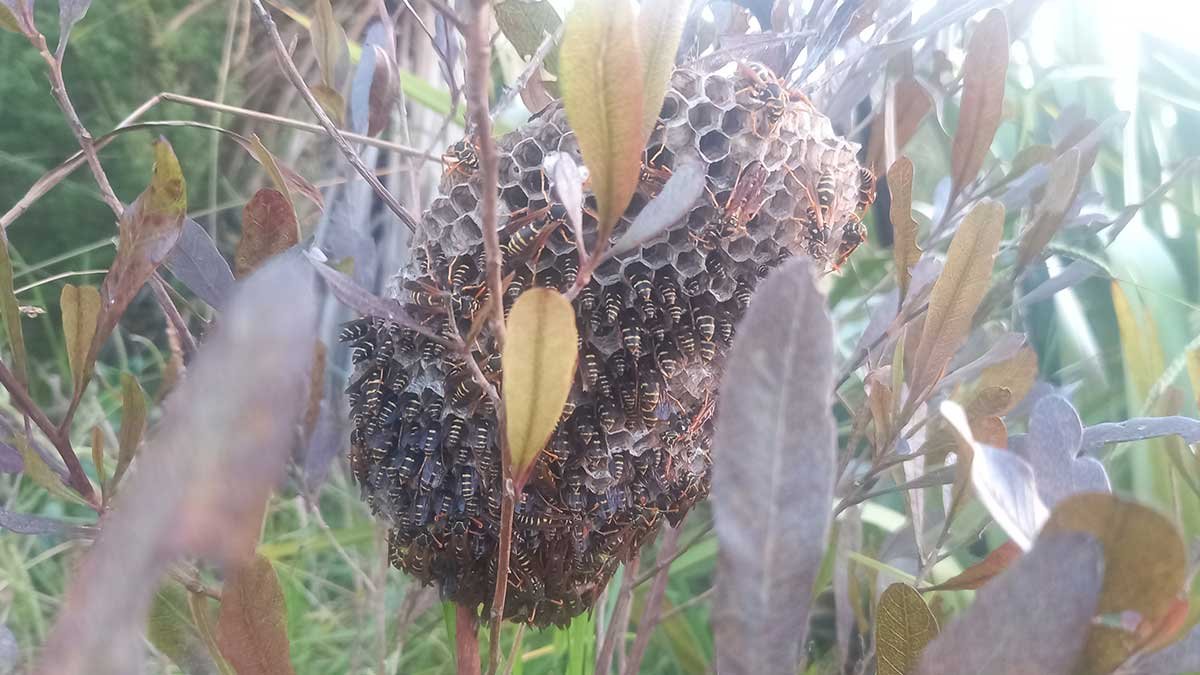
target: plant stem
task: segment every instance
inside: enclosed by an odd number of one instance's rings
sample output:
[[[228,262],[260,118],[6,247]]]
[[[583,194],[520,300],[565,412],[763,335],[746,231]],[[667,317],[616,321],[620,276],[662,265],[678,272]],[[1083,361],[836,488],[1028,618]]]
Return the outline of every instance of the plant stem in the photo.
[[[495,589],[490,614],[491,626],[490,633],[489,666],[488,671],[489,675],[496,675],[501,652],[500,643],[501,624],[503,619],[511,548],[514,508],[514,491],[512,479],[508,475],[510,468],[509,463],[505,460],[501,510],[501,520],[498,544]]]
[[[626,564],[622,579],[622,582],[613,611],[612,618],[607,630],[596,660],[595,671],[596,675],[608,675],[611,669],[612,658],[618,643],[623,641],[632,607],[632,598],[635,588],[640,559],[636,555]]]
[[[651,637],[658,623],[670,570],[669,564],[660,567],[654,578],[654,582],[645,600],[644,608],[638,623],[637,637],[624,670],[624,675],[636,675],[640,670],[640,666]],[[679,526],[665,530],[658,556],[660,558],[672,559],[675,553],[675,548],[682,530]]]
[[[474,609],[460,604],[456,604],[456,651],[457,675],[479,675],[481,668],[478,635],[477,618]],[[494,645],[491,651],[495,652]]]
[[[267,30],[273,44],[276,55],[282,66],[287,77],[300,94],[321,125],[336,144],[340,152],[365,181],[370,185],[377,195],[410,230],[415,231],[417,227],[417,221],[396,199],[386,188],[371,169],[367,167],[349,143],[346,137],[331,120],[304,81],[280,36],[276,25],[270,14],[263,6],[260,0],[252,0],[252,6],[260,21]]]
[[[486,276],[490,295],[494,299],[493,306],[492,328],[498,350],[503,348],[505,333],[501,272],[502,261],[497,224],[497,207],[498,159],[491,131],[488,95],[490,76],[491,48],[487,33],[488,2],[484,0],[472,0],[471,7],[472,14],[466,35],[467,49],[467,70],[466,85],[469,116],[474,127],[473,134],[478,145],[481,181],[481,226],[486,257]]]

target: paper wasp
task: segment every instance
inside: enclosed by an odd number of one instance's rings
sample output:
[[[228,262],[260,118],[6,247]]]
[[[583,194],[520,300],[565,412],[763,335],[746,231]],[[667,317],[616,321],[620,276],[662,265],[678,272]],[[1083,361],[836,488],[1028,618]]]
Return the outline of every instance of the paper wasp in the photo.
[[[478,150],[473,141],[468,138],[464,138],[452,144],[442,156],[444,168],[443,179],[458,174],[468,177],[478,170],[479,166]]]
[[[782,119],[789,103],[802,102],[811,107],[811,102],[803,93],[790,89],[785,82],[761,66],[740,62],[738,66],[739,73],[751,83],[737,92],[737,95],[748,94],[753,101],[760,103],[765,111],[768,125],[768,132],[772,132]]]
[[[703,247],[713,249],[719,241],[745,235],[746,224],[753,219],[766,201],[761,197],[768,172],[761,162],[754,161],[741,169],[729,195],[723,205],[713,192],[709,190],[710,197],[719,211],[715,220],[708,224],[697,237]]]
[[[672,175],[672,171],[664,160],[663,155],[667,152],[665,146],[658,145],[656,150],[651,154],[652,147],[646,150],[639,174],[639,183],[648,187],[653,196],[660,192]]]
[[[827,173],[821,175],[817,180],[815,196],[808,186],[793,173],[792,175],[807,198],[809,204],[804,207],[804,215],[798,219],[803,226],[809,239],[810,253],[815,257],[823,257],[829,253],[826,249],[834,222],[838,212],[837,193],[832,175]],[[847,216],[837,248],[833,255],[833,269],[840,268],[857,247],[867,239],[867,230],[859,217],[852,210]],[[873,175],[868,185],[864,185],[864,177],[870,173],[864,169],[860,173],[860,184],[856,209],[863,203],[864,191],[873,192],[874,186]]]

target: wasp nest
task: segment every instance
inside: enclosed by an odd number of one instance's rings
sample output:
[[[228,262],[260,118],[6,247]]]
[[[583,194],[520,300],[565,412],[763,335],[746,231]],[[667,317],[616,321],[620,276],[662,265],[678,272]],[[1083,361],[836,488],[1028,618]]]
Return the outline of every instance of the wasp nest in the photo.
[[[656,239],[602,264],[574,300],[580,338],[578,370],[567,407],[516,506],[505,617],[540,625],[563,624],[592,605],[621,561],[628,560],[664,521],[675,525],[708,492],[712,422],[721,363],[759,280],[790,254],[808,254],[828,269],[838,266],[866,234],[855,214],[870,201],[874,179],[855,162],[856,146],[835,135],[827,118],[756,65],[737,64],[716,72],[676,71],[646,151],[639,190],[612,236],[619,237],[682,161],[702,163],[707,188],[686,214]],[[390,524],[390,561],[423,582],[438,584],[444,596],[471,606],[490,603],[495,574],[500,498],[500,463],[495,410],[462,358],[434,340],[375,318],[348,323],[341,338],[351,344],[356,368],[349,388],[353,417],[351,466],[372,509]],[[555,151],[583,160],[562,108],[555,104],[498,141],[501,238],[506,310],[524,289],[537,285],[567,291],[577,280],[579,257],[564,207],[553,202],[542,160]],[[440,193],[425,214],[413,242],[414,255],[393,289],[409,314],[440,336],[467,335],[486,298],[477,162],[469,140],[451,147]],[[500,359],[486,327],[471,345],[483,374],[499,387]],[[594,251],[596,224],[585,208],[584,241]]]

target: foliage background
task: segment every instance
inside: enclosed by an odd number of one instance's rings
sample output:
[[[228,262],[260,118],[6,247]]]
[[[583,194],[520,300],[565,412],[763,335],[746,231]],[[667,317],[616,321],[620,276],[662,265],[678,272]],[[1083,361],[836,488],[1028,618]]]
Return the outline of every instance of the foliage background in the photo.
[[[1031,310],[1025,318],[1046,382],[1070,391],[1086,424],[1152,413],[1196,415],[1200,289],[1200,182],[1188,174],[1138,214],[1110,246],[1086,238],[1057,240],[1052,266],[1083,258],[1098,267],[1096,275]],[[384,565],[383,542],[340,461],[316,497],[319,511],[294,491],[273,497],[260,551],[274,563],[284,590],[293,660],[299,673],[386,672],[427,673],[453,672],[451,619],[431,592],[412,588],[402,575]],[[1107,135],[1088,185],[1095,193],[1094,209],[1112,213],[1147,196],[1200,148],[1200,56],[1177,45],[1142,34],[1133,42],[1134,73],[1117,73],[1088,17],[1094,6],[1085,0],[1049,0],[1041,15],[1057,16],[1053,49],[1034,48],[1038,33],[1015,48],[1006,94],[1006,115],[992,152],[1006,167],[1025,146],[1055,143],[1067,120],[1081,114],[1103,121],[1124,110],[1132,115]],[[266,46],[249,26],[244,4],[179,0],[96,2],[72,36],[64,73],[85,123],[97,133],[112,128],[136,106],[160,91],[174,91],[308,120],[301,104],[289,96]],[[51,410],[64,408],[71,392],[56,307],[60,285],[111,264],[114,227],[87,174],[81,170],[42,200],[9,230],[21,302],[47,311],[27,325],[34,395]],[[75,150],[74,141],[48,91],[41,60],[15,35],[0,34],[0,206],[15,203],[30,183]],[[706,673],[713,655],[708,607],[716,549],[704,508],[691,517],[680,541],[692,545],[673,563],[663,622],[651,642],[643,673]],[[26,655],[42,644],[64,594],[66,576],[81,550],[77,542],[0,534],[0,620]],[[177,129],[168,133],[188,177],[192,215],[216,232],[224,251],[236,240],[240,206],[263,178],[224,140],[213,163],[214,136],[201,130]],[[120,420],[119,372],[133,372],[153,399],[169,367],[161,321],[144,296],[100,359],[98,378],[81,410],[79,429],[99,424],[111,434]],[[1158,446],[1181,441],[1159,440],[1123,446],[1107,462],[1116,489],[1178,516],[1188,541],[1200,535],[1200,509]],[[891,254],[874,230],[872,239],[832,284],[830,295],[843,353],[849,353],[863,328],[873,287],[890,272]],[[595,650],[595,615],[566,628],[525,635],[514,673],[586,672]],[[952,101],[927,119],[907,151],[917,166],[916,201],[928,213],[949,170],[949,135],[957,114]],[[461,132],[453,126],[438,138],[438,123],[453,103],[415,28],[409,65],[435,92],[414,108],[406,139],[440,146]],[[306,136],[226,115],[233,129],[260,132],[279,155],[317,183],[337,166],[329,145]],[[150,171],[149,133],[138,132],[119,139],[102,154],[118,195],[132,200]],[[86,511],[63,503],[22,477],[0,473],[0,503],[6,510],[82,519]],[[884,539],[905,523],[899,499],[881,499],[864,513],[869,537]],[[212,112],[163,103],[154,114],[161,119],[213,120]],[[496,88],[519,70],[518,56],[501,41]],[[1114,281],[1130,299],[1139,321],[1118,318],[1112,302]],[[53,44],[56,7],[42,1],[37,20]],[[346,2],[337,8],[349,32],[359,13]],[[222,53],[228,39],[235,56],[223,74]],[[315,71],[302,37],[299,61]],[[380,254],[375,265],[385,270],[389,257]],[[163,658],[164,673],[176,668]]]

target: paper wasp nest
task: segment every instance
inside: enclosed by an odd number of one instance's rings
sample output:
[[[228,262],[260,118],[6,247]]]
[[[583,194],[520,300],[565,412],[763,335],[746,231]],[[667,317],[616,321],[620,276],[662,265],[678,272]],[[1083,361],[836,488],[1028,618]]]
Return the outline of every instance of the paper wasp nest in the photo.
[[[538,625],[563,624],[592,605],[621,561],[629,559],[665,522],[676,523],[708,492],[711,435],[721,363],[758,281],[790,254],[810,254],[827,268],[836,267],[866,234],[855,214],[873,197],[873,178],[855,162],[856,146],[834,135],[829,120],[756,66],[732,64],[714,74],[681,69],[675,75],[645,154],[641,186],[613,236],[618,238],[681,162],[699,160],[706,171],[706,189],[684,216],[654,241],[603,263],[574,302],[580,336],[578,370],[566,410],[516,507],[505,617]],[[365,318],[348,324],[341,338],[351,344],[356,367],[348,390],[353,413],[351,466],[373,511],[390,523],[390,560],[423,582],[438,583],[444,596],[469,605],[491,602],[501,501],[496,413],[461,358],[413,331]],[[500,241],[505,250],[506,310],[524,288],[543,285],[565,291],[576,281],[579,261],[573,236],[542,167],[547,153],[565,152],[583,162],[561,106],[554,105],[500,140]],[[452,145],[441,191],[420,223],[411,262],[397,277],[394,290],[408,313],[442,336],[469,333],[472,316],[486,300],[477,162],[468,141]],[[486,328],[475,343],[475,358],[490,381],[500,385],[500,360]],[[593,251],[596,221],[585,215],[585,241]]]

